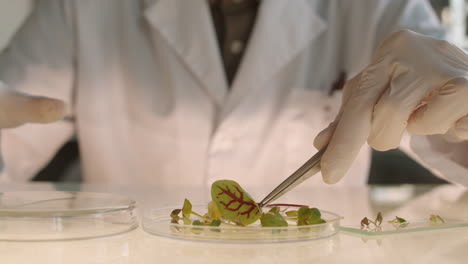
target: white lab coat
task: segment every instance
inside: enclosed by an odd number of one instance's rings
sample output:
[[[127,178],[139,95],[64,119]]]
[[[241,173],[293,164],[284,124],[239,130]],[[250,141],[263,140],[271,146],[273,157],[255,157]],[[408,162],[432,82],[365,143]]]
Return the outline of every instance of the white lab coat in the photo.
[[[48,125],[27,125],[14,129],[2,131],[1,145],[5,164],[3,179],[28,180],[49,161],[62,144],[76,134],[80,144],[84,180],[91,183],[154,184],[178,185],[183,184],[208,184],[217,179],[228,178],[246,185],[269,182],[277,183],[294,170],[315,152],[312,142],[317,133],[333,120],[340,104],[340,92],[329,95],[332,85],[343,71],[349,78],[366,66],[377,43],[394,30],[405,28],[432,35],[441,34],[441,29],[428,3],[420,0],[296,0],[292,1],[266,0],[261,3],[256,24],[241,65],[230,90],[227,85],[208,6],[205,0],[162,0],[156,1],[96,0],[38,0],[33,13],[0,57],[0,79],[13,88],[29,93],[59,98],[67,102],[75,122],[63,121]],[[340,184],[361,185],[367,181],[370,152],[365,146],[350,172]],[[308,184],[321,182],[321,175],[316,175]]]

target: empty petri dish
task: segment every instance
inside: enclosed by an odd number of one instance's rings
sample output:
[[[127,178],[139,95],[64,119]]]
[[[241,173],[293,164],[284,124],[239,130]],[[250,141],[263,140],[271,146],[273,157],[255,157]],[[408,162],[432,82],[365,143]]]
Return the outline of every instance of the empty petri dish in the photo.
[[[123,196],[105,193],[71,192],[47,191],[49,192],[29,191],[27,192],[6,192],[0,193],[0,241],[39,241],[84,239],[117,235],[135,229],[138,225],[136,214],[136,202]]]
[[[248,226],[223,225],[215,227],[211,226],[198,226],[171,223],[170,213],[178,206],[149,210],[144,214],[142,222],[143,229],[149,233],[157,236],[187,240],[201,241],[224,242],[253,243],[263,243],[286,242],[300,241],[327,238],[337,233],[339,229],[341,217],[334,213],[322,210],[321,209],[322,217],[327,222],[323,224],[310,225],[304,226],[290,225],[286,227],[263,227],[257,222]],[[207,206],[196,205],[192,210],[198,212],[203,213],[207,212]],[[290,206],[280,206],[280,210],[287,210]],[[192,216],[192,221],[197,220],[197,216]]]

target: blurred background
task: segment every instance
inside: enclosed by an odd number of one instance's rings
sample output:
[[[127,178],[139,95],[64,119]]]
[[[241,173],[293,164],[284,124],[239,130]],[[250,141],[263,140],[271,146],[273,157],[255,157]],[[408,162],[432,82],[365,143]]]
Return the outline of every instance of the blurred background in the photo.
[[[369,176],[369,184],[389,184],[422,183],[429,184],[444,183],[444,181],[434,176],[427,170],[419,165],[399,150],[391,150],[393,151],[381,152],[373,151],[372,160]],[[466,0],[430,0],[443,25],[447,28],[448,39],[457,45],[466,48],[468,47],[467,36],[468,34],[466,25],[468,21],[467,10],[468,4]],[[79,150],[76,140],[71,140],[61,149],[47,167],[42,170],[34,179],[34,181],[48,181],[79,182],[81,179],[80,173]],[[4,48],[15,31],[21,24],[27,16],[32,6],[33,0],[0,0],[0,51]]]

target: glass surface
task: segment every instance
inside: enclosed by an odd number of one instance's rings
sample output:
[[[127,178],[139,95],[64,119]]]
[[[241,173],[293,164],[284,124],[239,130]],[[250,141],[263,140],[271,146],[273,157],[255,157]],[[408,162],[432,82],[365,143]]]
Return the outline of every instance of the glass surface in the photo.
[[[82,239],[100,237],[118,234],[134,229],[138,226],[135,212],[136,206],[134,201],[122,196],[103,193],[69,192],[31,192],[6,192],[0,193],[0,241],[33,241]]]
[[[407,223],[399,224],[395,224],[384,222],[377,228],[366,229],[362,229],[359,227],[347,227],[343,226],[339,229],[345,233],[354,235],[369,236],[379,236],[402,233],[418,232],[453,228],[468,227],[468,222],[466,221],[450,219],[444,219],[445,223],[432,223],[428,220],[410,221]]]
[[[315,225],[301,226],[275,227],[260,227],[259,221],[246,227],[222,225],[218,227],[204,226],[198,226],[170,223],[171,220],[170,215],[171,211],[177,208],[177,206],[151,210],[146,213],[143,218],[143,229],[147,232],[158,236],[188,240],[204,241],[252,243],[261,242],[276,242],[299,241],[326,238],[336,234],[340,225],[341,217],[334,213],[321,210],[322,217],[327,223]],[[207,212],[206,204],[205,206],[194,206],[192,210],[201,213]],[[288,207],[280,207],[281,211]],[[191,220],[196,220],[196,217]]]

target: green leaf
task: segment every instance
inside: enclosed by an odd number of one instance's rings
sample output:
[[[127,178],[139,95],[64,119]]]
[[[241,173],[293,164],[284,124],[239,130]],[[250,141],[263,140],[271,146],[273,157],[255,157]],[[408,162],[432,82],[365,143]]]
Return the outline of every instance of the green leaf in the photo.
[[[184,217],[190,217],[190,215],[192,211],[192,206],[191,202],[187,199],[185,199],[184,202],[182,209],[182,213]]]
[[[298,210],[298,214],[297,225],[307,225],[307,219],[311,216],[307,214],[308,210],[304,209],[305,210],[301,210],[301,209],[306,207],[303,207]]]
[[[290,210],[292,211],[287,211],[285,212],[286,216],[291,217],[297,217],[298,215],[298,211],[296,210]]]
[[[273,207],[268,211],[275,214],[276,214],[280,212],[280,208],[277,206]]]
[[[173,210],[172,210],[170,215],[171,219],[171,222],[178,222],[176,221],[180,220],[179,213],[180,215],[181,209],[175,209]]]
[[[192,224],[194,226],[202,226],[205,224],[199,220],[194,220]],[[191,229],[192,233],[199,234],[204,230],[200,228],[193,228]]]
[[[310,218],[306,221],[308,225],[322,224],[327,222],[321,218]]]
[[[436,216],[437,220],[438,219],[443,223],[445,223],[445,221],[441,216],[437,215]]]
[[[361,223],[361,229],[365,227],[368,227],[370,223],[369,219],[366,217],[365,217],[361,220],[360,225]]]
[[[308,217],[321,217],[321,213],[320,212],[317,208],[301,207],[298,211],[298,216],[299,218]]]
[[[396,217],[392,220],[387,222],[389,223],[400,224],[407,223],[407,220],[404,219],[397,216],[394,216]]]
[[[287,222],[281,214],[273,212],[266,212],[268,213],[263,213],[260,219],[262,227],[284,227],[288,226],[288,223]]]
[[[217,219],[213,220],[210,224],[210,226],[220,226],[221,225],[221,221]]]
[[[383,220],[383,218],[381,212],[378,212],[375,222],[375,223],[376,226],[380,226]]]
[[[184,224],[189,225],[193,222],[190,220],[190,216],[192,212],[192,205],[188,199],[185,199],[184,202],[182,210],[182,213]]]
[[[395,217],[396,219],[399,223],[404,223],[408,221],[404,219],[397,216]]]
[[[408,221],[404,219],[397,216],[394,216],[396,217],[392,220],[387,222],[390,223],[397,225],[394,227],[399,228],[403,228],[407,227],[409,223],[408,222]]]
[[[196,220],[192,222],[192,225],[201,226],[202,226],[205,224],[199,220]]]
[[[297,223],[299,226],[304,225],[311,225],[325,223],[326,221],[321,218],[321,214],[319,210],[316,208],[301,207],[298,211],[298,216]]]
[[[217,219],[213,220],[212,221],[209,225],[213,227],[217,227],[221,225],[221,220]],[[214,232],[220,232],[222,231],[218,228],[211,228],[210,230]]]
[[[315,208],[310,208],[310,210],[312,217],[319,218],[321,217],[321,211],[320,213],[319,209]]]
[[[218,207],[214,201],[210,201],[208,204],[208,217],[212,218],[213,219],[220,219],[222,216],[220,211]]]
[[[431,215],[429,219],[431,223],[435,224],[436,223],[440,221],[441,223],[445,223],[444,219],[438,215]]]
[[[261,211],[258,205],[245,190],[242,189],[239,184],[234,181],[228,180],[220,180],[213,183],[211,187],[211,193],[212,199],[216,204],[221,213],[222,217],[237,224],[246,225],[253,223],[259,219],[261,215]]]

